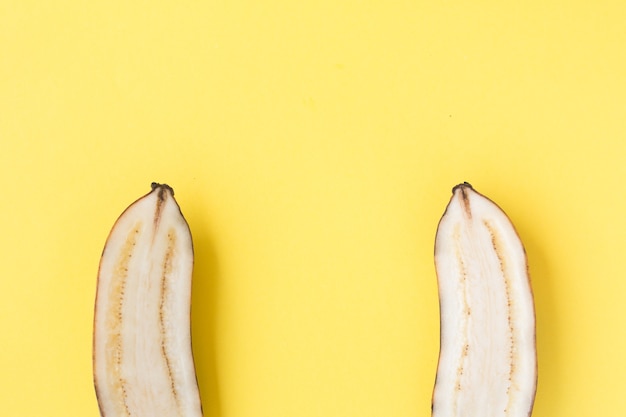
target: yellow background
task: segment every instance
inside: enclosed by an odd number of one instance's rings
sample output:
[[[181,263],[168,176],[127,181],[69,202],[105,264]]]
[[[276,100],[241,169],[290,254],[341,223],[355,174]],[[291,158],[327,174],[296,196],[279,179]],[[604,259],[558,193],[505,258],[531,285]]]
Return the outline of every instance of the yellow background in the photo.
[[[439,317],[433,250],[435,229],[455,183],[468,181],[503,207],[517,226],[528,253],[536,301],[539,378],[534,417],[626,416],[625,252],[626,248],[626,7],[622,1],[577,2],[561,1],[500,2],[418,1],[368,2],[344,1],[5,1],[0,2],[0,307],[0,413],[4,416],[98,416],[91,371],[92,314],[99,257],[112,224],[126,206],[149,190],[150,181],[170,183],[193,232],[196,252],[192,323],[194,350],[205,413],[209,417],[428,417],[438,351]]]

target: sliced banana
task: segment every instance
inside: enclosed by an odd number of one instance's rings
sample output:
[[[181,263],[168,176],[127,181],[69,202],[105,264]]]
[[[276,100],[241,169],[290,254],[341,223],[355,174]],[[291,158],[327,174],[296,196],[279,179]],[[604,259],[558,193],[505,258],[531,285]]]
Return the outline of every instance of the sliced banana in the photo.
[[[438,226],[435,247],[435,261],[439,291],[441,331],[439,360],[433,396],[432,417],[527,417],[531,415],[536,390],[537,372],[534,305],[528,272],[525,250],[512,223],[502,210],[493,202],[473,189],[469,183],[454,186],[452,197]]]
[[[190,320],[191,283],[193,264],[193,247],[189,228],[174,198],[173,190],[167,185],[153,183],[151,192],[138,200],[125,210],[113,227],[104,248],[99,269],[94,324],[93,351],[94,380],[100,412],[103,417],[192,417],[203,416],[191,347]]]

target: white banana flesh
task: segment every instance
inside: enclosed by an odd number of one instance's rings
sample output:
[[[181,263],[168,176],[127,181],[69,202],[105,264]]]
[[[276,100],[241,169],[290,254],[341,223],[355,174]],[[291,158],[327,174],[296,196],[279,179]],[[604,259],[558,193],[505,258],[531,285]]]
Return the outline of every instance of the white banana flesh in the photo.
[[[174,198],[172,189],[168,185],[153,184],[151,192],[128,207],[116,222],[107,240],[100,263],[95,309],[93,350],[94,380],[100,412],[103,417],[194,417],[203,416],[192,354],[190,326],[191,284],[193,264],[193,247],[189,228]]]
[[[432,417],[527,417],[531,415],[536,390],[537,372],[534,306],[525,251],[516,231],[506,214],[492,201],[475,191],[468,183],[457,185],[438,227],[435,246],[435,261],[439,291],[441,328],[440,353],[433,398]]]

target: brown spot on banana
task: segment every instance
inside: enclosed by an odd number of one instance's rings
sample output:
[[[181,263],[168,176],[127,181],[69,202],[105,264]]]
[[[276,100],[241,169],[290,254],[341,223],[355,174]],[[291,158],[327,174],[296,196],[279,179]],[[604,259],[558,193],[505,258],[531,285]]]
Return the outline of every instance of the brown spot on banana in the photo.
[[[439,291],[441,323],[441,345],[432,406],[432,417],[480,416],[485,417],[528,417],[532,411],[536,389],[537,373],[535,338],[535,313],[525,251],[514,227],[504,212],[493,202],[473,189],[467,182],[454,187],[452,197],[438,226],[435,247],[435,260]]]
[[[152,184],[152,191],[128,207],[115,223],[106,242],[99,268],[94,320],[93,357],[94,381],[100,412],[103,417],[160,416],[201,417],[202,410],[191,348],[190,319],[191,281],[193,265],[193,249],[190,231],[173,196],[173,191],[168,185]]]

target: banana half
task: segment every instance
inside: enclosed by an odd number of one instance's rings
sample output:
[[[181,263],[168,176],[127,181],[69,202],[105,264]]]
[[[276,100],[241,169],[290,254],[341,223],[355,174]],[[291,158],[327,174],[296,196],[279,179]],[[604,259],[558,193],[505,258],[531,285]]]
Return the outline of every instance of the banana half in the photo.
[[[193,247],[189,228],[175,200],[173,191],[169,186],[153,183],[151,192],[138,200],[125,210],[115,224],[104,247],[99,269],[94,321],[93,354],[94,381],[100,412],[103,417],[183,416],[192,417],[203,416],[191,348],[190,322],[191,284],[193,264]]]
[[[537,372],[534,306],[525,251],[516,231],[506,214],[493,202],[473,189],[469,183],[462,183],[453,188],[453,195],[439,224],[436,236],[435,259],[439,292],[441,329],[440,352],[432,406],[432,417],[527,417],[531,415],[536,390]]]

